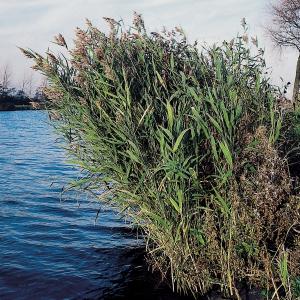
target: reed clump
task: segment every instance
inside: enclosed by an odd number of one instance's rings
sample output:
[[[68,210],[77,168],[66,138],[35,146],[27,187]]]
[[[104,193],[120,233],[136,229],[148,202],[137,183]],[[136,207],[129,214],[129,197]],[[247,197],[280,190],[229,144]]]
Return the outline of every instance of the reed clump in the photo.
[[[21,50],[36,62],[34,68],[42,72],[49,80],[49,85],[45,92],[51,100],[50,114],[56,115],[54,124],[66,138],[73,162],[83,170],[83,177],[70,186],[92,192],[95,197],[118,208],[144,230],[149,263],[155,269],[159,270],[166,280],[171,279],[174,289],[180,292],[202,295],[217,287],[225,296],[241,299],[240,287],[244,284],[264,290],[266,297],[294,299],[299,288],[300,269],[299,200],[295,175],[291,176],[283,138],[288,132],[282,110],[278,104],[281,92],[268,81],[262,49],[250,50],[246,33],[221,45],[199,49],[196,44],[189,44],[181,28],[167,31],[147,33],[141,15],[135,14],[132,26],[128,28],[121,22],[106,18],[111,30],[107,35],[87,21],[87,29],[77,29],[73,50],[69,49],[61,34],[56,41],[69,55],[47,53],[45,57],[31,50]],[[257,39],[251,40],[257,48]]]

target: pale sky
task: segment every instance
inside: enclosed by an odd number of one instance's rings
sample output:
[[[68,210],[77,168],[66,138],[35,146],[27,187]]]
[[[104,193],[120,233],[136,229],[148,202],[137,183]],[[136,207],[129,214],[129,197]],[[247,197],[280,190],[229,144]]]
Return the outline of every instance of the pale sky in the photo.
[[[105,30],[106,26],[101,17],[111,17],[117,20],[122,19],[129,25],[134,10],[142,14],[147,28],[152,31],[161,29],[164,25],[168,28],[180,25],[187,34],[189,41],[199,40],[200,44],[204,41],[209,44],[231,38],[241,31],[240,20],[245,17],[250,27],[250,34],[257,35],[261,46],[265,48],[268,66],[272,68],[272,79],[274,83],[280,84],[280,76],[284,78],[285,82],[289,81],[293,82],[297,52],[290,50],[276,51],[265,34],[262,26],[267,23],[269,18],[267,14],[269,0],[128,0],[0,0],[0,68],[8,63],[12,72],[14,85],[18,86],[24,76],[30,76],[30,63],[21,54],[16,46],[33,49],[39,52],[45,52],[48,47],[56,49],[54,45],[50,43],[54,36],[61,32],[68,41],[72,41],[75,27],[84,27],[85,18],[89,19],[96,25]],[[38,82],[38,76],[34,75],[35,81]]]

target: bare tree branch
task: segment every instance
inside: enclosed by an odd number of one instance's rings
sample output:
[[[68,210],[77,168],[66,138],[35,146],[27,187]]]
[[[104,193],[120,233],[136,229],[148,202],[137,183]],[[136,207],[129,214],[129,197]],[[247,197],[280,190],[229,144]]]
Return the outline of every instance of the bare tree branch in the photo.
[[[266,29],[276,46],[280,47],[291,47],[297,49],[299,53],[297,63],[296,72],[293,91],[293,99],[294,103],[300,102],[299,101],[300,75],[300,0],[278,0],[278,3],[271,6],[272,24],[267,27]]]
[[[278,3],[271,6],[272,24],[266,28],[273,41],[277,46],[282,47],[291,47],[295,48],[300,52],[300,0],[279,0]]]

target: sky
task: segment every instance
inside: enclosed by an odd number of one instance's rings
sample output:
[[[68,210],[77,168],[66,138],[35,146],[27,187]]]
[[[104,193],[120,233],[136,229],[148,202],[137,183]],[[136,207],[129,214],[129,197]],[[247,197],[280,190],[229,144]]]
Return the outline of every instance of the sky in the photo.
[[[63,34],[67,41],[72,41],[75,27],[85,27],[85,18],[89,19],[102,30],[106,30],[106,25],[101,17],[111,17],[117,20],[123,19],[129,25],[134,11],[142,14],[147,28],[152,31],[159,30],[165,25],[169,29],[180,25],[184,30],[190,42],[198,40],[200,44],[210,44],[230,39],[242,31],[240,23],[241,19],[245,17],[250,28],[250,34],[258,37],[259,45],[265,49],[267,64],[270,68],[273,83],[281,85],[281,77],[286,81],[293,81],[297,55],[296,51],[285,49],[281,50],[275,49],[270,40],[266,35],[263,27],[271,21],[268,12],[269,0],[70,0],[0,0],[0,70],[7,64],[12,75],[12,85],[19,87],[24,78],[32,77],[36,86],[42,79],[30,69],[30,61],[23,57],[17,47],[29,48],[42,53],[49,49],[57,49],[51,41],[59,33]]]

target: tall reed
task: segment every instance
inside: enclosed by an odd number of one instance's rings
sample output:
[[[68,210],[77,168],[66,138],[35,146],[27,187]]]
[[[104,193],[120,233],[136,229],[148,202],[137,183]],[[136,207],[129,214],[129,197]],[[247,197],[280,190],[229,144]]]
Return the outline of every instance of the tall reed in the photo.
[[[74,48],[70,50],[62,35],[56,37],[55,42],[64,48],[68,55],[48,53],[44,56],[30,50],[22,50],[26,56],[35,60],[34,68],[48,77],[49,85],[45,92],[51,101],[50,114],[56,117],[54,124],[66,138],[73,163],[82,168],[84,176],[70,186],[92,192],[95,197],[118,208],[144,230],[149,261],[152,267],[161,271],[166,280],[170,278],[175,290],[197,296],[217,287],[227,296],[240,299],[240,287],[243,282],[266,290],[266,295],[292,297],[292,283],[298,282],[300,273],[299,200],[292,183],[287,162],[278,148],[283,120],[277,101],[280,95],[278,89],[271,85],[265,74],[266,70],[262,49],[250,50],[246,33],[228,42],[199,50],[197,44],[190,44],[181,28],[168,31],[147,33],[141,15],[135,14],[132,26],[128,28],[121,22],[105,18],[110,27],[109,35],[101,32],[87,20],[87,29],[77,29]],[[252,39],[253,43],[257,46],[257,40]]]

